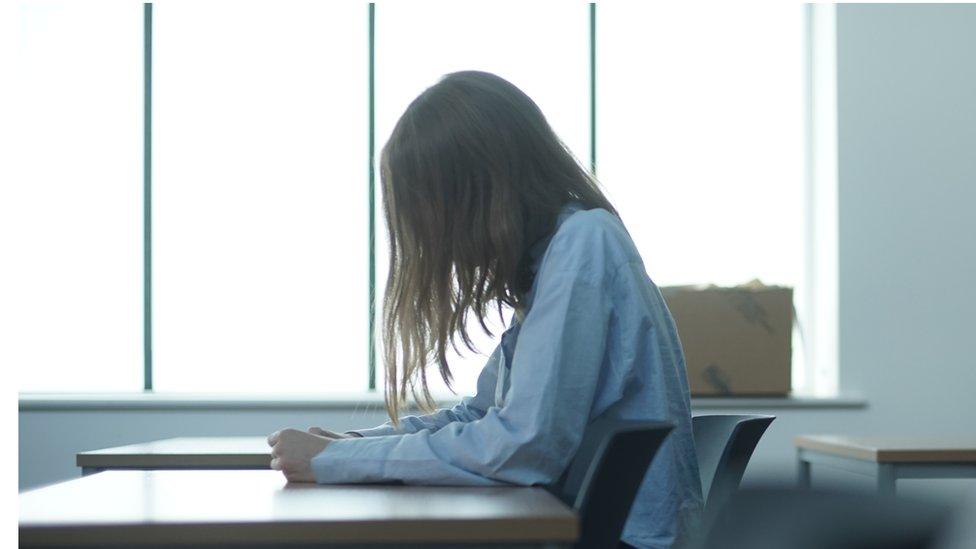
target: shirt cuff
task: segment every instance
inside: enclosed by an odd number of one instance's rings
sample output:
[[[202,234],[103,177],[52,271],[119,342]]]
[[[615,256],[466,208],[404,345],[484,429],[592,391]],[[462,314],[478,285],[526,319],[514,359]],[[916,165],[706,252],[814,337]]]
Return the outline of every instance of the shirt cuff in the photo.
[[[320,484],[338,484],[349,483],[382,482],[391,480],[385,476],[386,457],[392,446],[396,444],[397,438],[390,437],[386,438],[358,439],[338,439],[333,441],[321,452],[312,458],[310,463],[316,482]]]
[[[385,424],[371,428],[350,430],[346,432],[363,437],[385,436],[399,434],[404,434],[389,424]]]

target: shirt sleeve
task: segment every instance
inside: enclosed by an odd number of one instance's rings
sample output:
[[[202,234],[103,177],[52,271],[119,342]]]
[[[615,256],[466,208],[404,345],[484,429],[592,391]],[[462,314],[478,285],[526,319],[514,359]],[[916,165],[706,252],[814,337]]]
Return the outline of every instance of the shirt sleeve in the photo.
[[[478,378],[476,394],[472,397],[465,397],[458,404],[451,408],[438,410],[430,414],[418,416],[406,416],[401,418],[399,427],[393,426],[391,422],[387,422],[377,427],[358,430],[346,431],[365,437],[386,436],[390,435],[415,433],[422,430],[435,431],[451,423],[458,422],[469,422],[477,420],[484,416],[488,408],[492,405],[496,386],[501,345],[498,345],[488,359]]]
[[[476,421],[450,423],[436,431],[423,429],[409,434],[337,440],[312,459],[312,468],[318,483],[391,482],[443,485],[551,484],[558,479],[577,450],[589,418],[604,356],[611,307],[605,275],[593,273],[593,263],[580,251],[559,249],[569,245],[554,238],[549,250],[555,257],[539,271],[533,304],[523,321],[513,355],[510,388],[503,407],[490,406]],[[585,247],[586,242],[576,242],[577,249]]]

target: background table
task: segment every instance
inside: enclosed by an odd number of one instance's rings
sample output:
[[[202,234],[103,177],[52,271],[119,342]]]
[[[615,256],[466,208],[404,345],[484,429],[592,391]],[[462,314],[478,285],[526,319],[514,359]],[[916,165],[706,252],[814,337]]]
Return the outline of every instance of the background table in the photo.
[[[798,482],[801,487],[809,487],[811,480],[811,464],[820,464],[871,476],[876,479],[878,491],[883,494],[895,494],[897,479],[972,478],[976,478],[976,435],[953,437],[864,437],[829,435],[808,435],[795,437],[798,463]]]
[[[77,547],[81,546],[158,547],[221,546],[310,546],[346,547],[363,545],[404,547],[469,543],[476,547],[505,544],[526,547],[568,547],[577,537],[578,522],[574,512],[542,488],[413,487],[376,485],[332,486],[309,484],[287,484],[279,472],[269,471],[109,471],[22,493],[19,497],[21,546]]]
[[[86,475],[109,469],[136,469],[147,470],[170,469],[270,469],[271,454],[266,437],[255,436],[251,437],[181,437],[78,453],[76,457],[76,464],[82,468],[82,474]]]

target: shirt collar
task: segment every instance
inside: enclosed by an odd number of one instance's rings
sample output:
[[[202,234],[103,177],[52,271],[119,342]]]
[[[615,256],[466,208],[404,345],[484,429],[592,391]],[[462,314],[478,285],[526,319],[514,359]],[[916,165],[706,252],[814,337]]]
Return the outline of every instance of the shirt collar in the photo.
[[[545,236],[541,238],[531,245],[528,250],[528,254],[531,262],[531,270],[534,275],[537,272],[544,254],[552,238],[564,221],[571,215],[577,211],[584,209],[583,205],[577,201],[570,201],[561,208],[551,231]]]

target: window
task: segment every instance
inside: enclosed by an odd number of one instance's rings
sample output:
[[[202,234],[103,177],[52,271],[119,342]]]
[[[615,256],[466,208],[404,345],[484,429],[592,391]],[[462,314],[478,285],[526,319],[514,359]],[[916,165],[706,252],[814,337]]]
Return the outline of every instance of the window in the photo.
[[[368,211],[367,10],[365,4],[314,2],[249,3],[209,2],[159,2],[154,11],[153,117],[153,314],[154,388],[162,391],[253,392],[323,391],[334,392],[363,390],[366,386],[368,277],[367,236]]]
[[[142,383],[142,6],[130,3],[19,3],[17,86],[17,151],[8,158],[17,163],[18,183],[2,182],[10,190],[9,227],[13,253],[3,258],[6,301],[0,314],[10,319],[0,345],[0,364],[16,366],[20,390],[140,390]]]
[[[815,316],[809,335],[827,340],[830,295],[814,301],[810,289],[835,293],[837,281],[813,284],[824,249],[811,230],[810,204],[829,209],[837,197],[805,187],[808,157],[830,152],[811,137],[806,89],[822,86],[805,79],[819,57],[804,49],[804,38],[833,39],[828,26],[794,5],[694,5],[643,3],[497,2],[254,2],[158,0],[150,9],[136,3],[22,3],[19,8],[22,173],[12,225],[25,237],[14,244],[12,285],[18,289],[5,313],[16,322],[2,359],[18,365],[21,391],[139,390],[150,368],[149,386],[158,391],[347,393],[364,391],[371,381],[369,343],[374,344],[375,387],[383,387],[381,348],[369,337],[371,288],[377,298],[372,320],[378,326],[388,253],[377,169],[370,194],[369,142],[374,144],[374,164],[398,117],[413,98],[449,71],[487,70],[508,79],[533,98],[582,165],[592,165],[630,230],[657,284],[737,284],[753,279],[794,286],[800,325]],[[471,323],[479,353],[452,357],[458,393],[470,393],[493,342]],[[794,380],[800,390],[816,385],[796,341]],[[151,64],[143,67],[145,14],[151,13]],[[143,130],[151,137],[151,178],[143,175]],[[151,91],[151,117],[144,118],[143,94]],[[448,394],[432,373],[434,394]]]
[[[795,285],[801,275],[803,211],[803,134],[802,11],[798,5],[710,5],[707,9],[678,3],[610,4],[600,7],[598,22],[598,173],[640,247],[649,271],[658,284],[714,283],[728,285],[759,278],[768,283]],[[612,60],[632,57],[639,50],[639,63],[616,63]]]
[[[753,280],[794,287],[800,325],[804,324],[805,259],[804,148],[804,23],[802,6],[791,4],[709,4],[706,10],[700,5],[675,3],[602,3],[597,20],[597,173],[642,253],[648,272],[658,285],[708,284],[735,285]],[[794,389],[803,390],[804,341],[794,337]]]

